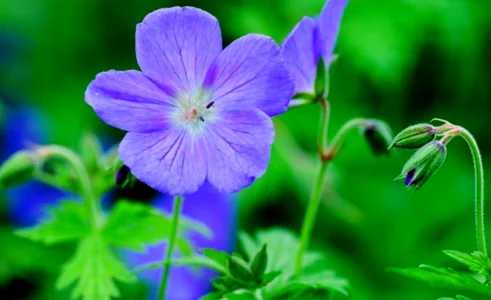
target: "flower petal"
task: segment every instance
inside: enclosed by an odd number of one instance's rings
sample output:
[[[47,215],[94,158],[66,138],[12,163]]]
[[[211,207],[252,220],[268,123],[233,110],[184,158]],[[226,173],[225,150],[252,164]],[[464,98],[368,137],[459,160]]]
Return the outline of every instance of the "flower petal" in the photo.
[[[169,115],[170,109],[173,105],[168,95],[140,72],[136,71],[109,71],[98,74],[95,80],[90,83],[85,94],[85,101],[94,108],[97,115],[104,121],[110,125],[127,131],[140,132],[148,132],[162,130],[169,127]]]
[[[237,191],[251,184],[255,178],[260,177],[265,171],[270,159],[270,153],[271,147],[274,137],[274,130],[272,121],[264,112],[254,109],[242,110],[224,111],[220,112],[219,120],[208,126],[206,135],[207,139],[208,175],[207,180],[220,192],[228,193]]]
[[[210,14],[197,8],[187,7],[175,7],[158,10],[147,15],[142,23],[138,24],[136,34],[136,52],[138,63],[144,74],[157,82],[172,94],[181,91],[188,91],[200,86],[210,65],[222,50],[222,39],[219,24],[216,18]]]
[[[270,116],[282,113],[286,110],[293,91],[293,81],[283,61],[278,47],[273,40],[266,36],[250,34],[235,41],[224,50],[210,68],[205,80],[205,87],[211,89],[213,94],[213,100],[216,106],[231,109],[237,109],[248,108],[261,110]]]
[[[318,20],[319,24],[319,35],[321,43],[321,48],[322,54],[327,65],[331,61],[331,57],[334,49],[338,34],[343,13],[346,6],[349,0],[328,0],[324,7]]]
[[[313,19],[309,17],[304,17],[294,28],[284,41],[282,47],[282,54],[286,64],[294,78],[295,86],[294,94],[302,92],[313,93],[314,91],[314,85],[317,67],[320,57],[320,48],[317,39],[318,29],[317,22]]]
[[[203,137],[197,136],[192,136],[183,129],[179,128],[175,128],[161,132],[143,133],[127,133],[120,145],[119,150],[120,157],[124,164],[128,166],[133,174],[140,180],[156,190],[174,195],[181,195],[195,192],[204,182],[207,172],[205,148]]]

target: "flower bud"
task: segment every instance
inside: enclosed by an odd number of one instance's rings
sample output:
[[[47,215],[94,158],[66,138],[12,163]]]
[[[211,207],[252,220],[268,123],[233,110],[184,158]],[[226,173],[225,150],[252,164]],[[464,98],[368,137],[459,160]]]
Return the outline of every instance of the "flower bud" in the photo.
[[[33,155],[28,151],[19,151],[13,155],[6,161],[0,166],[0,188],[6,188],[15,186],[23,183],[31,179],[33,175],[35,169],[35,165]]]
[[[129,168],[125,165],[124,165],[116,172],[116,176],[115,178],[117,187],[118,186],[122,186],[123,188],[128,187],[133,187],[136,181],[136,177],[134,177],[131,173]]]
[[[403,168],[401,175],[396,178],[396,180],[405,179],[405,183],[407,187],[415,186],[417,190],[438,170],[445,160],[446,154],[446,147],[439,141],[434,141],[425,145],[413,154],[413,156],[408,160]]]
[[[407,149],[416,149],[421,147],[435,139],[437,128],[436,128],[430,124],[417,124],[412,126],[408,127],[397,134],[389,148],[389,149],[393,147]]]
[[[91,134],[87,134],[82,138],[80,147],[80,151],[81,157],[89,173],[95,173],[101,168],[101,164],[102,148],[95,136]]]
[[[372,151],[376,155],[385,155],[389,154],[388,147],[392,139],[392,133],[389,126],[384,122],[377,120],[370,120],[363,126],[362,130],[365,137]]]

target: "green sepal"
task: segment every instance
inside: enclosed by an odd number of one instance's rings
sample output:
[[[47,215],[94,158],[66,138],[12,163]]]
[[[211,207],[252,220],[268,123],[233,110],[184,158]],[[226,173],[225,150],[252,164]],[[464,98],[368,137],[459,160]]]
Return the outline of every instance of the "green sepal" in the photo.
[[[423,123],[410,126],[398,133],[393,140],[388,149],[394,148],[393,147],[405,149],[416,149],[421,147],[432,141],[435,137],[438,129],[430,124]]]
[[[325,95],[327,83],[327,73],[325,63],[322,57],[319,60],[317,67],[315,80],[314,85],[314,91],[316,98],[324,97]]]
[[[102,168],[103,168],[102,163],[102,156],[103,150],[96,137],[92,134],[86,134],[82,139],[80,145],[80,152],[81,158],[89,174],[93,174],[97,172]]]
[[[243,282],[248,282],[253,279],[252,275],[247,265],[244,261],[237,257],[233,256],[232,256],[228,258],[228,270],[231,276],[238,280],[242,281]]]

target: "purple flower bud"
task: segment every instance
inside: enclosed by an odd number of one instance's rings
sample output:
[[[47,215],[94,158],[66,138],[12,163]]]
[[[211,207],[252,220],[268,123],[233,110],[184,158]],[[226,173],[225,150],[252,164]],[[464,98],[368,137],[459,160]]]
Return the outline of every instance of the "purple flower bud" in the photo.
[[[130,171],[128,167],[125,165],[123,165],[117,172],[115,177],[117,186],[121,186],[127,181],[129,174],[130,176]]]

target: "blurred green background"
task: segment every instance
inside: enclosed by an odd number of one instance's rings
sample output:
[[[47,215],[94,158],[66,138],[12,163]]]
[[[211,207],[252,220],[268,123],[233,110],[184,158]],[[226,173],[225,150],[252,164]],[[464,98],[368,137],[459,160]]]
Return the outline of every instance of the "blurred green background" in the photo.
[[[465,127],[474,134],[482,150],[487,174],[491,174],[491,142],[488,123],[491,106],[491,31],[490,2],[485,0],[351,0],[345,13],[336,50],[339,57],[331,70],[331,110],[330,137],[349,119],[361,116],[386,120],[396,133],[408,125],[440,117]],[[104,124],[84,101],[84,90],[97,73],[110,69],[137,69],[134,48],[135,27],[147,13],[162,7],[190,5],[206,10],[219,18],[225,45],[246,33],[261,33],[272,36],[279,44],[303,15],[317,16],[324,4],[323,0],[172,1],[152,0],[1,0],[0,6],[0,96],[4,103],[33,106],[44,115],[45,133],[49,142],[75,147],[84,133],[93,132],[105,140],[118,142],[124,133]],[[447,161],[438,173],[418,192],[406,191],[402,183],[392,182],[411,153],[395,149],[389,157],[375,158],[359,134],[353,133],[341,155],[331,164],[311,247],[327,252],[334,270],[351,281],[350,299],[435,299],[439,296],[455,296],[459,291],[435,289],[386,272],[387,267],[412,267],[425,263],[464,269],[444,256],[441,249],[453,249],[468,252],[475,250],[474,229],[472,160],[466,145],[458,139],[450,144]],[[315,105],[291,110],[276,119],[277,135],[271,163],[266,175],[240,194],[239,227],[251,233],[260,228],[282,226],[298,232],[317,166],[315,154],[319,107]],[[59,249],[43,250],[9,237],[0,243],[0,293],[42,285],[32,293],[17,294],[20,299],[51,299],[52,277],[44,275],[64,261],[56,254]],[[8,231],[8,219],[2,217],[2,231]],[[26,273],[35,275],[19,281],[18,276]],[[43,257],[42,263],[32,257]]]

